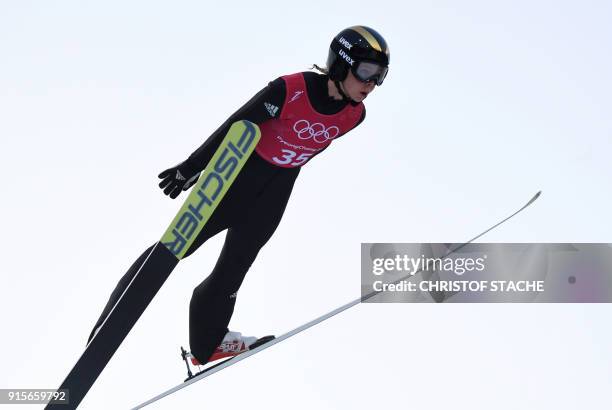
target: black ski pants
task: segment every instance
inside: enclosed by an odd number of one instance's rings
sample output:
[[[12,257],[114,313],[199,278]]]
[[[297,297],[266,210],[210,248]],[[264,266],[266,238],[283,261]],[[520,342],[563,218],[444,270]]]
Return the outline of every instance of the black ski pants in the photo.
[[[255,259],[259,251],[272,236],[282,217],[296,178],[299,173],[299,168],[280,168],[268,163],[255,152],[250,157],[223,199],[184,257],[193,253],[207,240],[223,230],[228,230],[221,253],[211,274],[194,289],[190,303],[189,316],[190,350],[192,354],[203,363],[207,361],[221,341],[228,330],[228,325],[234,309],[237,292],[248,270]],[[137,259],[118,283],[91,334],[90,339],[96,328],[101,325],[148,255],[152,247],[150,247]]]

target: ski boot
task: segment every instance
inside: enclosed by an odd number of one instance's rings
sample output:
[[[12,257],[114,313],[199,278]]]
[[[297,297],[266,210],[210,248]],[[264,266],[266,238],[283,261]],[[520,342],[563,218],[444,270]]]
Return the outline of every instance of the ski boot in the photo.
[[[244,336],[239,332],[228,331],[224,337],[221,343],[215,350],[209,359],[207,363],[202,363],[189,352],[181,347],[181,355],[187,366],[188,374],[188,379],[193,377],[188,361],[199,369],[204,365],[223,359],[228,360],[235,356],[257,347],[274,339],[275,337],[271,335],[265,336],[260,338]],[[203,370],[204,371],[211,369],[209,368]]]

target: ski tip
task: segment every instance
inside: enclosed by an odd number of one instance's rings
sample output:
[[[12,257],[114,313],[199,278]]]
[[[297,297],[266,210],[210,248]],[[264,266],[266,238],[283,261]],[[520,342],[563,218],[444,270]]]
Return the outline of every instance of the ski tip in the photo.
[[[530,205],[538,199],[542,193],[541,189],[540,191],[537,192],[533,197],[527,204],[526,206],[528,206]]]

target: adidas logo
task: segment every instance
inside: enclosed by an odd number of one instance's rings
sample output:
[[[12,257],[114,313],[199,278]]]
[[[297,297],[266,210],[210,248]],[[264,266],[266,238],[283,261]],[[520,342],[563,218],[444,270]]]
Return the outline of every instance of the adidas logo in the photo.
[[[265,102],[264,105],[269,113],[271,117],[274,117],[278,111],[279,109],[280,108],[269,103]]]

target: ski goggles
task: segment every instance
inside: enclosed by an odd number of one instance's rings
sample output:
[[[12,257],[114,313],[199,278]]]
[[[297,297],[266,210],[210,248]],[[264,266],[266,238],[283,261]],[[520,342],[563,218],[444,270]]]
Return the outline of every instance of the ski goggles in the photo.
[[[351,67],[351,71],[355,77],[359,80],[363,82],[369,82],[373,81],[379,86],[383,83],[388,71],[388,67],[381,66],[381,65],[373,62],[367,61],[361,61]]]

